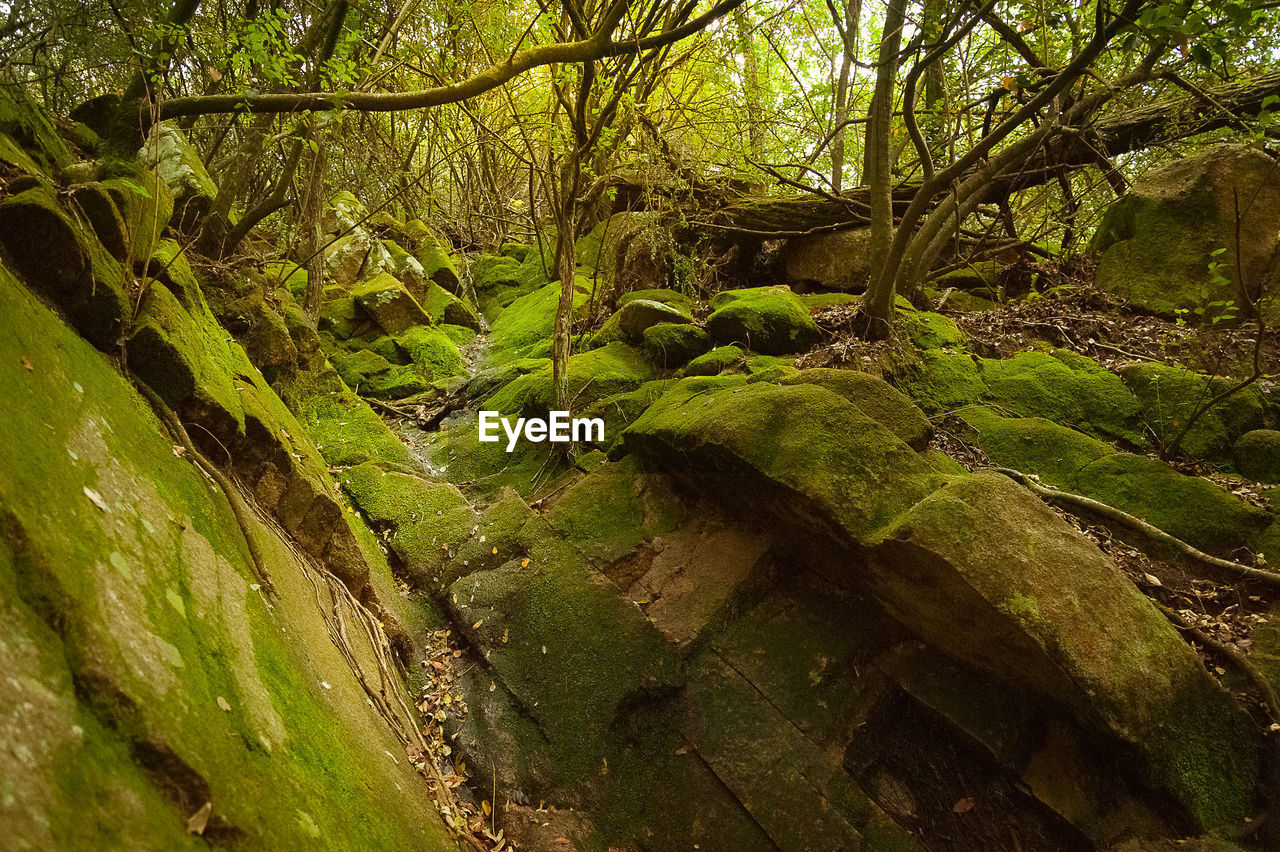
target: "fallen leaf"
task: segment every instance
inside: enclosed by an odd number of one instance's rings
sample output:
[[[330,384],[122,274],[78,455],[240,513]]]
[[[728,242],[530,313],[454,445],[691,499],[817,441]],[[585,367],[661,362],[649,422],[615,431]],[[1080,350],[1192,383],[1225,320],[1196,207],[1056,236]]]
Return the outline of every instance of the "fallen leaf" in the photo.
[[[476,621],[472,626],[473,631],[480,628],[483,623],[483,619]]]
[[[492,554],[496,555],[498,553],[498,549],[495,545],[492,549]]]
[[[974,808],[976,801],[973,797],[966,797],[957,801],[953,807],[953,812],[957,814],[961,814],[969,812]]]
[[[231,707],[224,697],[218,695],[217,699],[217,703],[220,709],[224,711],[230,711]]]
[[[182,457],[186,452],[186,448],[179,444],[172,445],[172,450],[173,454],[177,457]]]
[[[22,357],[21,362],[24,368],[29,371],[35,370],[32,364],[26,357]]]
[[[187,824],[187,830],[189,834],[202,835],[207,827],[212,811],[212,806],[211,802],[206,802],[202,807],[189,817]]]
[[[99,493],[85,486],[82,491],[88,499],[96,506],[104,512],[110,511],[108,506]]]

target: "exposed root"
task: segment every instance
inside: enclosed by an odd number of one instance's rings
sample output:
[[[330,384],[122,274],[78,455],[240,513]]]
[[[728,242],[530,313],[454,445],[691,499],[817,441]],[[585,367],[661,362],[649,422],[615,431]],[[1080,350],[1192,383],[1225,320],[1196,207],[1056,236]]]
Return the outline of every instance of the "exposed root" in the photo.
[[[1280,573],[1251,567],[1207,554],[1138,517],[1124,511],[1084,496],[1044,486],[1033,477],[1011,468],[994,467],[990,469],[1008,476],[1022,484],[1045,501],[1082,509],[1130,527],[1157,541],[1170,546],[1182,554],[1200,563],[1250,579],[1280,587]]]

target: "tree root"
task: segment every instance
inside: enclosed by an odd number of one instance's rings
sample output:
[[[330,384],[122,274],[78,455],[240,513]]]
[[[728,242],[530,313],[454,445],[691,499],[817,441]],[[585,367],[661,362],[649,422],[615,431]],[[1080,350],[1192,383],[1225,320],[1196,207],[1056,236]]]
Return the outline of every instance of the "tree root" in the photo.
[[[265,591],[272,597],[276,597],[276,592],[263,556],[252,530],[253,520],[246,499],[226,475],[207,458],[193,443],[187,431],[174,411],[144,382],[135,375],[134,383],[141,394],[146,398],[161,420],[197,466],[215,482],[228,501],[249,551],[257,579]]]
[[[1240,563],[1210,555],[1143,520],[1124,511],[1084,496],[1042,485],[1031,476],[1010,468],[994,467],[989,469],[1005,475],[1022,484],[1038,496],[1047,501],[1075,508],[1080,508],[1135,529],[1160,542],[1169,545],[1182,554],[1198,562],[1250,579],[1280,587],[1280,573],[1251,567]]]
[[[1189,635],[1196,641],[1228,660],[1240,670],[1260,694],[1273,723],[1280,723],[1280,700],[1268,681],[1249,660],[1245,654],[1233,646],[1213,638],[1197,627],[1189,623],[1171,608],[1157,602],[1157,606],[1169,621],[1179,630]]]

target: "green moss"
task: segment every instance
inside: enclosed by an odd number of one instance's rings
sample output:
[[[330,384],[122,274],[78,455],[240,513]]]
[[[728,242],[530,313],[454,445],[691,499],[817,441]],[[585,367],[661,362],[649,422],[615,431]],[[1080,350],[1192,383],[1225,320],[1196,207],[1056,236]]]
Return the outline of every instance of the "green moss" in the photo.
[[[432,433],[425,442],[415,446],[416,453],[432,474],[457,485],[469,495],[485,498],[498,494],[503,488],[510,487],[527,499],[550,492],[562,484],[574,471],[569,459],[550,444],[519,440],[513,452],[506,453],[507,441],[479,442],[478,425],[474,420]]]
[[[776,355],[806,351],[821,339],[821,333],[810,317],[808,307],[785,286],[723,291],[712,300],[713,313],[706,320],[707,331],[721,343],[740,343],[759,353]]]
[[[1182,431],[1188,419],[1206,402],[1236,382],[1226,378],[1209,378],[1179,367],[1146,362],[1129,365],[1122,370],[1123,380],[1140,402],[1142,420],[1159,446],[1171,441]],[[1249,431],[1266,426],[1262,395],[1255,385],[1227,398],[1204,414],[1182,440],[1181,449],[1192,457],[1224,462],[1231,460],[1231,448],[1237,438]]]
[[[1141,429],[1140,403],[1119,378],[1088,358],[1063,350],[1047,352],[1027,352],[1005,360],[985,359],[981,360],[982,377],[988,388],[987,398],[1003,409],[1022,416],[1038,416],[1103,437],[1140,447],[1147,443]]]
[[[1258,482],[1272,484],[1280,483],[1280,431],[1263,429],[1246,432],[1236,441],[1233,452],[1237,470],[1243,475]]]
[[[718,375],[728,370],[735,370],[744,366],[746,361],[746,354],[743,349],[735,345],[728,345],[715,348],[689,362],[680,373],[683,376],[713,376]]]
[[[897,380],[898,386],[928,414],[939,414],[958,410],[974,404],[986,393],[986,386],[981,377],[977,363],[967,354],[937,350],[926,350],[921,353],[921,364],[909,375]]]
[[[71,164],[74,159],[46,112],[27,100],[16,86],[9,86],[0,91],[0,131],[23,147],[29,156],[38,161],[40,171],[51,174]]]
[[[478,332],[481,326],[479,316],[469,304],[434,282],[429,282],[421,306],[436,324],[447,324],[469,328]]]
[[[0,480],[0,584],[6,675],[39,701],[58,704],[32,708],[57,736],[8,742],[0,773],[42,794],[38,812],[49,833],[24,836],[22,823],[5,822],[16,843],[58,849],[91,843],[174,849],[217,839],[220,824],[234,827],[240,843],[263,848],[290,848],[309,841],[299,823],[301,813],[332,848],[450,848],[412,773],[383,756],[397,741],[372,711],[347,664],[330,644],[310,586],[288,544],[262,523],[252,527],[280,592],[270,611],[252,586],[255,577],[241,530],[224,497],[190,460],[179,456],[148,406],[105,360],[0,272],[0,309],[16,326],[0,343],[0,377],[17,407],[5,421]],[[200,842],[185,836],[185,821],[197,807],[193,795],[214,802],[212,829]],[[24,607],[49,626],[36,633],[10,630],[15,606]],[[151,749],[161,760],[154,765],[171,779],[144,776],[137,765]],[[8,762],[18,744],[32,756],[20,773]],[[14,667],[8,651],[27,639],[34,641]],[[39,662],[57,659],[67,668],[63,680]]]
[[[418,325],[431,325],[431,319],[403,285],[389,273],[382,272],[363,284],[353,288],[351,294],[356,304],[364,314],[371,318],[388,334],[396,335]]]
[[[912,343],[921,350],[949,350],[962,352],[967,350],[967,338],[952,318],[933,312],[917,310],[901,299],[897,309],[897,319],[900,327]]]
[[[655,380],[646,382],[634,391],[609,396],[599,400],[583,410],[581,416],[587,418],[601,418],[605,423],[603,447],[608,448],[616,442],[626,427],[634,420],[655,400],[674,384],[674,380]]]
[[[854,305],[861,301],[862,297],[851,293],[836,292],[834,293],[819,293],[803,294],[798,297],[810,312],[815,312],[837,306]]]
[[[633,390],[654,377],[653,367],[641,351],[622,343],[612,343],[602,348],[570,356],[567,369],[567,387],[570,410],[578,411],[605,397]],[[550,365],[519,377],[490,397],[485,405],[505,415],[545,413],[557,406],[552,370]]]
[[[554,319],[559,299],[559,282],[543,286],[515,299],[498,314],[491,324],[489,336],[489,347],[484,355],[481,366],[490,367],[521,358],[548,357],[551,352]],[[583,309],[588,300],[589,285],[586,289],[576,286],[574,297],[575,315]]]
[[[337,372],[350,387],[364,386],[371,377],[390,371],[392,365],[387,359],[371,350],[363,349],[353,353],[342,351],[335,352],[330,360]]]
[[[786,519],[803,518],[802,524],[835,524],[841,535],[855,542],[871,534],[936,486],[938,478],[931,465],[885,427],[836,394],[815,385],[778,386],[763,382],[734,388],[695,388],[707,379],[685,379],[666,393],[624,432],[624,447],[642,453],[649,462],[680,476],[699,477],[699,485],[736,504],[749,498],[755,507],[773,509]]]
[[[412,459],[406,446],[368,405],[351,391],[335,374],[330,381],[323,384],[321,389],[295,400],[293,406],[299,420],[328,464],[341,467],[360,464],[367,461],[379,461],[409,465]]]
[[[406,354],[415,371],[428,383],[440,382],[466,373],[467,365],[456,345],[444,329],[419,326],[410,329],[394,338],[395,345]]]
[[[974,409],[961,415],[975,429],[975,441],[996,465],[1009,467],[1041,477],[1046,484],[1083,495],[1135,515],[1196,547],[1215,552],[1227,552],[1253,539],[1268,526],[1271,516],[1206,480],[1182,474],[1162,462],[1146,457],[1117,452],[1110,446],[1068,428],[1037,418],[1002,418],[988,410]]]
[[[454,486],[372,463],[366,463],[350,468],[341,475],[340,482],[355,504],[375,528],[386,533],[390,547],[409,576],[422,588],[440,588],[442,569],[453,560],[458,549],[471,537],[479,519],[466,500]]]
[[[791,357],[760,355],[749,355],[746,359],[744,366],[749,375],[749,382],[755,382],[764,381],[785,384],[785,380],[798,375],[800,371],[795,365],[795,359]]]
[[[903,394],[880,378],[854,370],[824,369],[809,369],[782,380],[781,384],[815,384],[828,389],[849,401],[865,414],[882,424],[910,446],[918,450],[925,448],[933,432],[933,427],[921,411]]]
[[[668,369],[677,368],[687,363],[692,359],[706,353],[714,346],[714,342],[706,331],[695,325],[684,323],[659,323],[645,329],[643,335],[643,347],[648,356],[657,364]]]
[[[617,307],[621,308],[630,302],[637,300],[645,300],[658,302],[667,305],[688,316],[692,316],[695,308],[694,300],[689,296],[676,290],[668,288],[650,288],[630,291],[619,296],[617,302]]]

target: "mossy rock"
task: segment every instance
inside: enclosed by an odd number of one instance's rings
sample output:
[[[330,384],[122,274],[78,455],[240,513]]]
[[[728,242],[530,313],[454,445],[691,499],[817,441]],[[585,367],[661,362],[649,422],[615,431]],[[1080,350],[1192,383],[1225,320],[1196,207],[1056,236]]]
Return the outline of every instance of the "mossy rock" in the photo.
[[[373,320],[389,335],[397,335],[415,326],[431,324],[431,319],[402,283],[388,273],[384,272],[352,290],[352,298],[364,314]]]
[[[1237,383],[1227,378],[1209,378],[1180,367],[1144,362],[1127,365],[1121,372],[1123,380],[1140,402],[1142,417],[1157,446],[1162,446],[1173,440],[1184,428],[1188,420],[1201,407],[1215,396]],[[1249,386],[1221,401],[1198,419],[1181,442],[1181,450],[1191,457],[1221,462],[1231,461],[1231,446],[1243,433],[1267,426],[1262,395],[1256,386]]]
[[[1236,468],[1241,474],[1255,481],[1270,484],[1280,483],[1280,431],[1265,429],[1259,429],[1245,433],[1236,441],[1233,451]]]
[[[350,666],[333,645],[293,545],[251,514],[249,528],[273,577],[277,596],[266,606],[233,508],[191,459],[174,453],[173,440],[144,401],[110,363],[0,270],[0,311],[13,326],[0,342],[0,381],[12,398],[0,447],[0,628],[5,638],[0,654],[10,692],[5,751],[0,757],[0,795],[5,801],[6,843],[22,848],[206,849],[212,841],[275,849],[322,844],[337,849],[454,849],[407,761],[387,758],[402,746],[370,706]],[[185,821],[207,801],[214,807],[203,838],[187,833]],[[361,659],[375,649],[353,636]]]
[[[903,377],[896,379],[896,384],[928,414],[940,414],[959,410],[975,404],[982,399],[987,390],[978,365],[972,357],[966,354],[941,350],[925,350],[920,355],[920,364]]]
[[[1076,710],[1134,750],[1154,785],[1169,793],[1200,829],[1229,829],[1252,812],[1258,765],[1257,745],[1251,722],[1167,621],[1099,549],[1024,487],[997,473],[987,472],[959,479],[919,502],[888,529],[868,564],[870,589],[905,626],[930,643],[1020,689],[1030,689]]]
[[[568,406],[574,411],[578,411],[605,397],[633,390],[655,377],[653,366],[640,350],[622,343],[612,343],[604,347],[570,356],[567,367]],[[506,415],[527,414],[542,414],[557,407],[551,365],[521,376],[487,399],[485,406]]]
[[[330,373],[332,378],[312,393],[301,396],[292,402],[292,407],[305,430],[329,466],[344,467],[374,461],[405,465],[411,464],[412,459],[405,444],[368,405],[347,387],[335,373]]]
[[[501,256],[513,259],[518,262],[523,262],[534,248],[528,244],[514,241],[503,242],[499,247],[498,254]]]
[[[962,352],[967,351],[967,338],[952,318],[934,312],[917,310],[904,300],[899,299],[897,310],[897,320],[907,337],[919,350],[942,350]]]
[[[780,384],[802,372],[795,366],[795,358],[787,357],[763,355],[748,355],[743,365],[749,377],[750,382],[766,381]]]
[[[604,421],[604,440],[600,446],[607,449],[616,443],[627,426],[643,413],[650,405],[675,383],[675,380],[665,379],[646,382],[635,390],[606,397],[583,409],[581,416],[585,418],[599,418]]]
[[[810,317],[807,307],[788,288],[779,286],[723,291],[712,300],[713,313],[706,320],[707,331],[720,343],[740,343],[758,353],[776,355],[806,351],[821,340],[821,333]]]
[[[157,253],[163,233],[170,222],[175,209],[175,199],[168,186],[151,171],[139,168],[103,180],[99,185],[107,194],[120,214],[125,227],[125,254],[116,256],[134,263],[145,262]]]
[[[629,291],[619,296],[617,300],[616,307],[620,309],[632,301],[643,300],[658,302],[673,308],[683,314],[692,317],[695,309],[695,303],[692,297],[677,290],[669,288],[649,288]]]
[[[983,288],[994,291],[998,285],[1003,267],[998,261],[972,261],[956,269],[930,278],[930,284],[938,290],[944,290],[948,288],[965,291]]]
[[[661,367],[668,369],[681,367],[693,359],[709,351],[714,345],[714,341],[706,331],[698,326],[687,323],[663,323],[654,324],[643,331],[643,348],[650,358]]]
[[[470,269],[476,293],[481,296],[489,295],[496,290],[515,287],[525,283],[521,260],[505,255],[482,255],[470,262]]]
[[[1002,418],[988,410],[974,409],[961,415],[976,430],[975,442],[996,464],[1039,476],[1050,486],[1078,493],[1141,518],[1164,531],[1203,550],[1225,554],[1257,537],[1269,524],[1272,516],[1204,479],[1182,474],[1160,461],[1143,456],[1117,452],[1110,446],[1066,427],[1038,418]]]
[[[669,489],[661,487],[643,474],[635,457],[628,456],[617,462],[607,462],[589,467],[587,475],[553,497],[546,514],[547,524],[573,542],[590,559],[602,568],[629,554],[645,541],[672,531],[685,519],[686,509]]]
[[[337,351],[329,359],[345,383],[352,387],[363,387],[371,377],[388,372],[394,366],[385,358],[371,350],[364,349],[354,352]]]
[[[456,345],[446,331],[435,327],[417,326],[406,331],[392,339],[396,347],[404,353],[416,372],[429,383],[437,383],[466,373],[467,365]]]
[[[339,295],[324,302],[321,309],[317,324],[319,330],[331,334],[339,340],[346,340],[361,332],[362,328],[372,324],[350,295]]]
[[[446,243],[432,236],[420,239],[415,259],[421,266],[424,275],[431,281],[449,293],[459,294],[461,290],[461,281],[451,253]]]
[[[431,433],[425,441],[415,445],[415,453],[433,475],[456,485],[469,495],[479,499],[490,499],[501,493],[505,488],[512,488],[523,498],[532,500],[559,487],[574,476],[576,470],[567,456],[557,450],[555,445],[518,440],[512,452],[507,452],[507,440],[503,434],[497,442],[479,441],[478,421],[471,420]]]
[[[480,518],[454,485],[428,479],[405,469],[365,462],[345,471],[340,479],[343,488],[374,528],[383,532],[400,565],[418,588],[439,588],[441,581],[441,571],[454,557],[458,549],[472,536]]]
[[[678,323],[692,324],[693,320],[691,316],[676,308],[661,302],[647,299],[632,299],[623,304],[606,322],[592,339],[592,346],[599,346],[616,341],[622,341],[637,345],[642,343],[646,329],[654,325]]]
[[[25,98],[16,86],[5,86],[0,92],[0,132],[16,143],[23,151],[23,159],[35,160],[33,172],[38,171],[51,175],[73,163],[74,157],[46,112]]]
[[[1027,352],[1005,360],[984,359],[980,362],[982,378],[989,389],[985,397],[1003,409],[1021,416],[1038,416],[1109,439],[1122,441],[1131,446],[1143,447],[1149,443],[1142,432],[1140,402],[1121,379],[1092,360],[1067,350],[1052,350],[1048,352]]]
[[[199,154],[179,127],[173,122],[165,121],[156,124],[139,152],[139,158],[148,168],[155,169],[173,197],[174,205],[175,227],[184,228],[192,227],[209,208],[218,191]]]
[[[1170,318],[1181,314],[1194,323],[1223,313],[1223,303],[1234,302],[1237,314],[1245,311],[1235,281],[1264,282],[1280,230],[1280,177],[1276,174],[1273,160],[1255,147],[1237,144],[1222,144],[1152,169],[1106,210],[1088,249],[1097,259],[1097,287],[1122,297],[1135,306]],[[1225,265],[1217,279],[1210,272],[1210,264],[1219,262]],[[1237,206],[1248,195],[1248,215],[1239,216]],[[1236,247],[1240,248],[1242,270],[1237,270]]]
[[[716,376],[728,370],[736,370],[744,366],[746,361],[746,354],[741,347],[734,345],[726,345],[717,347],[689,361],[680,373],[681,376]]]
[[[482,366],[488,367],[523,358],[550,357],[555,316],[559,301],[560,284],[556,282],[543,286],[515,299],[497,315],[491,323],[489,334],[489,346],[482,359]],[[589,300],[590,284],[583,279],[576,284],[574,295],[575,318],[581,315]]]
[[[836,536],[851,541],[863,541],[938,485],[938,478],[929,463],[886,427],[834,392],[813,384],[779,386],[763,382],[736,387],[698,387],[709,379],[684,379],[654,403],[623,433],[624,449],[640,453],[652,463],[737,506],[749,499],[752,512],[764,511],[791,522],[837,530]]]
[[[477,332],[482,328],[480,318],[470,304],[433,281],[427,284],[421,306],[434,323],[465,327]]]
[[[861,302],[862,296],[849,293],[839,292],[835,293],[813,293],[801,294],[797,296],[811,313],[838,306],[855,305]]]
[[[882,379],[854,370],[820,368],[801,371],[796,375],[782,380],[781,384],[816,384],[841,396],[887,428],[915,450],[924,450],[933,434],[933,427],[920,409],[914,405],[908,397]]]
[[[341,190],[332,197],[322,216],[322,230],[327,234],[335,234],[355,228],[358,222],[366,216],[367,210],[362,202],[351,192],[347,190]]]
[[[15,272],[30,286],[58,307],[81,334],[101,349],[112,349],[118,341],[126,320],[132,315],[132,304],[120,262],[113,257],[91,231],[63,210],[51,185],[38,181],[29,188],[0,201],[0,242]]]

